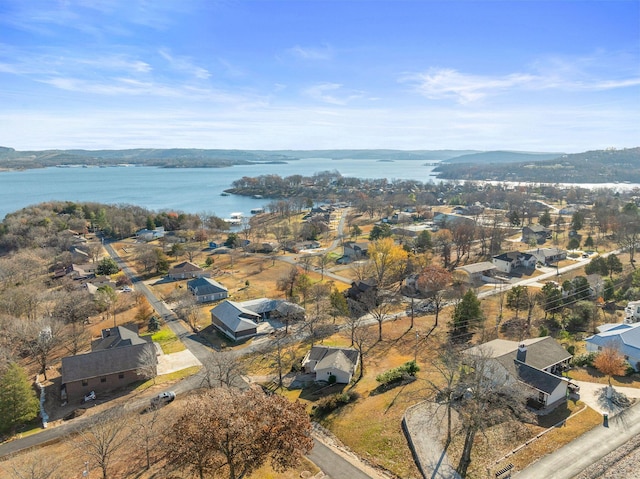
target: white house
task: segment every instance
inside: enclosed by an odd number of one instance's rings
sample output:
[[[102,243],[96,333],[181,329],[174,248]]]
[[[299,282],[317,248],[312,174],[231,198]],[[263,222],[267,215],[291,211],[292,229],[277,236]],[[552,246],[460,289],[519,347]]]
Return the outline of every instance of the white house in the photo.
[[[462,353],[466,356],[476,356],[490,359],[490,365],[486,370],[491,379],[497,383],[514,386],[520,384],[527,388],[530,405],[538,408],[551,409],[555,407],[566,400],[568,380],[559,374],[567,367],[572,356],[559,344],[552,337],[547,337],[527,339],[520,342],[498,339],[467,349]]]
[[[624,323],[630,324],[640,322],[640,301],[630,301],[625,308],[625,316]]]
[[[320,346],[313,346],[310,351],[306,354],[302,362],[303,370],[308,373],[315,372],[316,377],[315,381],[329,381],[329,376],[335,376],[337,383],[344,384],[348,384],[351,380],[359,363],[359,354],[357,350],[352,348],[343,348]]]
[[[515,269],[519,267],[528,268],[528,269],[535,268],[536,261],[536,257],[530,253],[512,252],[507,252],[493,257],[492,260],[493,265],[501,272],[509,274]]]
[[[604,325],[599,328],[601,332],[585,339],[587,352],[596,352],[600,351],[606,347],[614,347],[623,355],[625,359],[636,371],[640,370],[639,366],[640,360],[640,322],[630,324],[612,324]]]

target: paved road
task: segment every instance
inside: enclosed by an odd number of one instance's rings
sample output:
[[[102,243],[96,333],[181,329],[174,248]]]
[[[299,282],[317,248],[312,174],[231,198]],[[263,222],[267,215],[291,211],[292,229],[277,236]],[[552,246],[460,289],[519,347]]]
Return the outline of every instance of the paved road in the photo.
[[[340,455],[335,453],[331,448],[314,438],[314,446],[312,450],[307,456],[310,460],[320,467],[324,473],[328,475],[330,479],[372,479],[372,477],[361,470],[345,459]]]
[[[211,350],[200,342],[197,335],[190,333],[163,301],[158,300],[145,284],[130,270],[110,244],[104,244],[105,249],[131,279],[135,289],[145,295],[151,305],[162,317],[176,335],[180,337],[187,348],[204,364],[212,354]],[[68,423],[49,429],[44,430],[37,434],[16,440],[0,445],[0,457],[11,454],[52,441],[57,440],[89,426],[109,411],[87,417],[75,419]],[[346,478],[353,479],[374,479],[378,477],[367,474],[316,438],[314,438],[314,447],[308,456],[320,469],[334,479]],[[179,394],[202,386],[202,374],[197,374],[180,381],[173,389]],[[128,403],[124,406],[126,410],[132,410],[141,409],[147,405],[148,399],[140,399]],[[259,349],[265,345],[256,345],[252,350]]]
[[[544,457],[514,476],[514,479],[538,479],[542,478],[561,479],[571,479],[610,452],[618,448],[640,433],[640,402],[632,407],[610,419],[607,426],[598,426],[556,451]]]

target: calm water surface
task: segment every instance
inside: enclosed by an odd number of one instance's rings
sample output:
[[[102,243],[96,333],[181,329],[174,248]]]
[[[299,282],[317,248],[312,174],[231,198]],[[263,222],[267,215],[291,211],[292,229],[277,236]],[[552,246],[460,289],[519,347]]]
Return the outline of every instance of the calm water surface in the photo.
[[[7,214],[30,205],[53,200],[82,202],[87,201],[111,204],[134,204],[156,211],[171,210],[193,213],[208,212],[223,218],[229,217],[231,212],[241,212],[248,216],[251,209],[264,206],[272,200],[237,196],[219,196],[222,191],[230,187],[233,181],[244,176],[256,176],[266,174],[277,174],[284,177],[295,174],[309,176],[322,171],[338,171],[344,176],[365,178],[412,179],[423,182],[439,181],[433,174],[434,166],[425,166],[422,160],[396,160],[391,162],[375,160],[358,160],[304,159],[282,164],[243,165],[226,168],[200,168],[170,169],[150,167],[66,168],[51,168],[20,171],[0,172],[0,221]],[[628,189],[640,186],[636,184],[581,184],[582,187]]]
[[[244,176],[256,176],[264,174],[276,174],[283,176],[298,174],[310,176],[317,172],[336,169],[344,176],[352,176],[364,178],[413,179],[424,182],[436,179],[432,174],[433,166],[424,166],[423,161],[409,160],[383,162],[376,160],[351,160],[305,159],[283,164],[244,165],[225,168],[170,169],[150,167],[66,168],[51,168],[20,171],[0,172],[0,220],[9,213],[30,205],[52,200],[87,201],[111,204],[134,204],[153,210],[175,210],[190,213],[209,212],[224,218],[235,212],[249,213],[252,208],[264,206],[272,200],[266,199],[259,200],[238,196],[219,196],[222,191],[230,187],[233,181]]]

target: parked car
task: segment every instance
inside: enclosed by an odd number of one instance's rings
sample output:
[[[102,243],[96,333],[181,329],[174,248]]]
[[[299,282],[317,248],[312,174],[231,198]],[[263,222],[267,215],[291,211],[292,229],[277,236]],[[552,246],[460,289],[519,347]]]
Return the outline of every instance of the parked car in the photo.
[[[175,399],[176,393],[172,391],[166,391],[159,394],[151,399],[151,406],[158,407],[171,402]]]
[[[96,399],[96,395],[94,391],[91,391],[90,393],[84,396],[81,402],[83,403],[83,404],[88,402],[93,401]]]
[[[121,291],[124,292],[131,292],[133,291],[131,287],[125,285],[125,286],[122,287]]]

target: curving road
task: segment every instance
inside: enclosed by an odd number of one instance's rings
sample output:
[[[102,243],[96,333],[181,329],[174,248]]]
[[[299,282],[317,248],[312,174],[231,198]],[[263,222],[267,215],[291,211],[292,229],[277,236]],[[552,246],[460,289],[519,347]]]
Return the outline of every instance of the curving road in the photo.
[[[210,348],[202,344],[199,337],[185,328],[183,324],[164,302],[158,299],[153,293],[127,265],[120,257],[111,244],[104,243],[105,249],[118,265],[131,280],[134,288],[145,295],[150,304],[166,323],[203,365],[213,354]],[[0,457],[12,454],[47,443],[59,440],[92,425],[96,421],[109,411],[86,417],[81,417],[56,427],[44,430],[37,434],[22,438],[0,445]],[[368,474],[324,443],[318,438],[314,436],[314,447],[307,457],[319,467],[329,478],[376,479],[381,476]],[[201,387],[202,383],[202,375],[196,374],[179,382],[173,389],[180,394]],[[148,403],[148,398],[128,402],[125,406],[118,406],[130,410],[143,409]],[[265,347],[265,344],[254,346],[251,351]],[[249,387],[243,382],[240,387]]]

